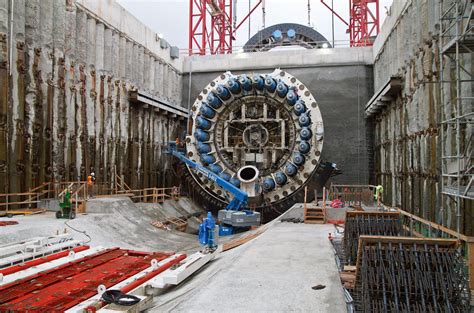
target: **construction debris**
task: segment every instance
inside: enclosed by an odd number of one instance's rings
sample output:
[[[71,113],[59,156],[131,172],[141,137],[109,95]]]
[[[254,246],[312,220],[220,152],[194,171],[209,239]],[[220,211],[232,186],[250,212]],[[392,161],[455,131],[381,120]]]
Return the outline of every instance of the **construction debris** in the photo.
[[[0,221],[0,226],[5,226],[14,225],[18,224],[18,221]]]

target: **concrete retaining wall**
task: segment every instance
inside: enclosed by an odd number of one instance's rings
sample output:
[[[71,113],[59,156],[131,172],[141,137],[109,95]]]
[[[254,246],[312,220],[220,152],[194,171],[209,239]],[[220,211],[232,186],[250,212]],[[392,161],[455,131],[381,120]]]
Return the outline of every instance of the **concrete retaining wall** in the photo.
[[[442,139],[440,122],[454,115],[455,91],[455,83],[445,84],[443,93],[440,87],[440,77],[439,2],[424,0],[417,1],[403,0],[393,2],[390,15],[385,21],[380,34],[374,45],[374,88],[376,92],[392,76],[399,76],[402,80],[402,91],[375,119],[375,147],[377,183],[384,185],[384,202],[404,209],[426,219],[454,227],[455,217],[453,200],[441,198],[441,145],[445,141],[446,155],[455,154],[455,138],[452,130],[446,132],[444,141]],[[466,206],[463,215],[464,227],[461,231],[467,234],[473,234],[472,207]],[[448,58],[444,58],[444,80],[448,81],[454,79],[454,72]],[[471,68],[470,55],[460,60],[467,68]],[[461,90],[464,95],[472,96],[472,89]],[[468,138],[467,131],[463,140]],[[445,105],[441,101],[443,96]]]
[[[171,176],[166,174],[169,170],[168,163],[161,153],[161,144],[176,137],[182,122],[174,116],[161,114],[150,107],[129,102],[129,92],[137,88],[174,105],[181,105],[181,59],[170,59],[169,48],[163,48],[153,33],[113,1],[35,0],[1,0],[0,8],[0,193],[25,191],[46,181],[84,180],[91,171],[96,171],[98,181],[110,181],[115,168],[132,188],[165,185]],[[10,43],[7,39],[11,30],[14,40]],[[13,11],[13,24],[9,23],[9,14]],[[10,47],[12,52],[11,63],[9,56]]]

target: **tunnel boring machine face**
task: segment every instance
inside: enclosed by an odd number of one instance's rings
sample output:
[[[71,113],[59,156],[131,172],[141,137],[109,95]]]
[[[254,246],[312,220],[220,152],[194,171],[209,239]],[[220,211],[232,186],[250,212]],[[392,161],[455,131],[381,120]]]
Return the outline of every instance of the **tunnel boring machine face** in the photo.
[[[320,157],[323,144],[324,133],[322,117],[316,100],[305,85],[289,73],[278,69],[266,74],[252,73],[235,75],[230,72],[222,74],[205,87],[192,106],[192,134],[186,137],[187,156],[248,193],[250,202],[256,205],[270,205],[292,195],[300,190],[311,178],[320,161]],[[222,189],[201,175],[193,174],[194,179],[209,195],[225,202],[231,197]]]

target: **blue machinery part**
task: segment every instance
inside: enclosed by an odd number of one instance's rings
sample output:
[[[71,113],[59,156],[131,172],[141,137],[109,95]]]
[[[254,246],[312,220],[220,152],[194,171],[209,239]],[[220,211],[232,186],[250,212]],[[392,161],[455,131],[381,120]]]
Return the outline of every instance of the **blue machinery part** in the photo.
[[[298,170],[296,166],[296,165],[289,163],[288,163],[285,168],[285,173],[289,176],[291,177],[296,175],[296,174]]]
[[[265,80],[265,85],[266,89],[270,92],[274,92],[276,88],[277,84],[275,80],[273,78],[269,77],[268,76]]]
[[[216,157],[211,154],[202,154],[201,157],[201,162],[205,164],[212,164],[216,162]]]
[[[227,85],[229,89],[233,94],[237,94],[241,92],[241,87],[239,83],[236,79],[229,79],[227,83]]]
[[[288,92],[288,87],[285,83],[281,82],[279,82],[276,89],[279,96],[283,98],[287,96],[286,95]]]
[[[250,91],[252,88],[252,83],[250,79],[245,75],[241,75],[239,78],[239,82],[244,90],[246,91]]]
[[[296,31],[292,28],[290,28],[289,30],[288,28],[287,35],[289,39],[295,39],[296,35]]]
[[[275,182],[273,178],[266,178],[263,183],[263,189],[266,191],[270,191],[274,189],[275,189]]]
[[[217,109],[221,107],[222,105],[222,101],[212,92],[208,94],[207,99],[208,103],[214,108]]]
[[[261,213],[252,211],[246,209],[248,201],[248,195],[233,184],[220,176],[222,169],[219,165],[211,164],[210,170],[189,159],[182,153],[177,151],[175,142],[169,142],[167,153],[171,154],[189,166],[189,168],[210,180],[220,187],[229,192],[234,196],[225,209],[218,212],[218,218],[226,227],[240,227],[259,226],[261,221],[260,214]],[[203,233],[205,233],[205,228],[212,224],[212,214],[208,211],[208,217],[200,227],[200,241],[201,239],[201,228]],[[203,234],[204,237],[209,236]]]
[[[283,35],[281,31],[279,29],[275,30],[272,34],[272,37],[277,41],[281,41],[283,39]]]
[[[222,85],[218,85],[216,89],[217,94],[220,98],[224,100],[228,100],[231,96],[231,95],[229,91],[226,87]]]
[[[201,114],[205,117],[211,119],[215,117],[216,113],[209,105],[202,105],[200,109]]]
[[[292,90],[288,91],[288,92],[286,96],[287,101],[289,105],[294,105],[298,99],[298,97],[296,93]]]
[[[196,126],[201,129],[204,130],[208,130],[210,129],[212,125],[210,121],[201,116],[198,116],[196,119]]]
[[[300,138],[303,140],[309,140],[311,138],[312,134],[312,133],[311,129],[307,128],[308,127],[303,127],[300,131]]]
[[[252,83],[257,90],[263,90],[265,83],[263,78],[259,75],[254,75],[252,79]]]
[[[306,112],[306,107],[303,100],[298,100],[295,104],[293,108],[296,115],[299,116],[304,113]]]
[[[217,245],[216,226],[216,222],[214,218],[213,217],[211,212],[208,212],[206,217],[200,225],[199,227],[199,231],[198,235],[200,244],[206,246],[211,249],[213,249],[218,246]]]
[[[299,153],[295,153],[293,156],[293,163],[298,166],[300,166],[304,164],[305,162],[305,158],[303,154]]]
[[[309,49],[315,49],[327,47],[331,47],[331,45],[327,39],[318,32],[312,28],[304,25],[292,23],[284,23],[282,24],[277,24],[266,28],[260,31],[247,41],[243,48],[245,52],[258,52],[267,51],[280,46],[300,46]]]
[[[210,139],[210,135],[209,133],[204,131],[200,129],[197,129],[194,134],[195,138],[199,141],[208,141]]]

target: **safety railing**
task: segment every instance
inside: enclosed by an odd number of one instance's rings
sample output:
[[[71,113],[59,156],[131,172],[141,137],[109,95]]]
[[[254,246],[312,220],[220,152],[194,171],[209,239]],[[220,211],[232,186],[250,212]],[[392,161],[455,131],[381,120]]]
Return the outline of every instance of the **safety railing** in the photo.
[[[147,188],[143,189],[129,190],[120,191],[116,194],[129,194],[131,199],[136,202],[157,203],[161,203],[168,199],[178,200],[181,191],[179,187],[166,187],[164,188]]]
[[[137,189],[133,190],[118,176],[116,178],[116,185],[111,188],[111,184],[107,182],[94,182],[92,185],[85,181],[47,182],[29,190],[28,192],[0,194],[0,215],[8,214],[13,210],[30,210],[38,208],[42,200],[51,199],[61,199],[64,194],[68,189],[71,194],[71,201],[77,206],[91,197],[117,195],[129,196],[134,202],[142,202],[161,203],[168,199],[177,200],[181,193],[180,187],[152,188]]]
[[[10,193],[0,194],[0,212],[8,215],[10,211],[15,210],[29,210],[37,208],[38,203],[43,199],[48,197],[51,192],[50,185],[49,183],[43,183],[41,185],[31,189],[27,192],[15,193]]]
[[[337,199],[341,200],[345,206],[372,206],[376,205],[374,195],[375,190],[377,186],[371,185],[343,185],[333,184],[329,189],[329,196],[328,198],[332,200]]]

